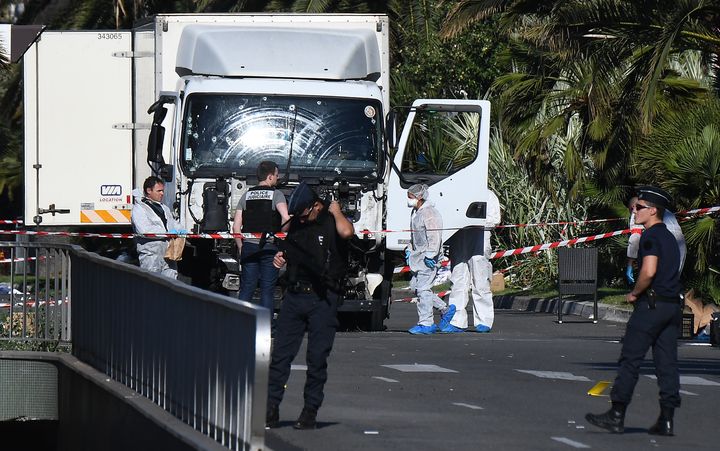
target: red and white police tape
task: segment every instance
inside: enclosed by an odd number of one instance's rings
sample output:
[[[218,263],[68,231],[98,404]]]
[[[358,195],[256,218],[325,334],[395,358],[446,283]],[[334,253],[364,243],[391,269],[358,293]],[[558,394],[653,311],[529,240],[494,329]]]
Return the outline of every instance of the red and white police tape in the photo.
[[[523,254],[528,253],[532,253],[560,247],[570,246],[581,243],[595,241],[625,234],[637,233],[641,233],[642,229],[626,229],[595,235],[560,241],[519,248],[510,250],[506,250],[493,252],[489,258],[494,259]],[[409,266],[395,268],[394,273],[403,273],[411,271]],[[443,267],[451,263],[447,260],[440,263]]]
[[[0,259],[0,264],[3,263],[17,262],[28,261],[36,260],[38,257],[23,257],[25,258],[20,258],[10,259],[6,258],[4,259]],[[43,256],[42,255],[41,259],[45,259],[47,257]]]
[[[11,230],[0,230],[0,235],[6,234],[46,236],[55,236],[101,238],[128,239],[137,238],[171,238],[178,237],[208,239],[260,238],[263,234],[255,233],[233,233],[223,232],[219,233],[179,234],[162,233],[146,234],[122,233],[99,233],[77,232],[49,231]],[[617,221],[624,218],[607,218],[605,219],[588,219],[584,220],[517,224],[503,224],[495,226],[496,229],[526,227],[537,227],[557,225],[576,225]],[[689,216],[697,216],[710,214],[720,211],[719,206],[677,212],[678,215]],[[409,229],[391,230],[387,229],[375,231],[365,229],[357,233],[366,235],[383,234],[403,232],[413,232]],[[23,223],[23,220],[0,220],[0,224]],[[285,233],[276,233],[277,238],[285,238]],[[461,228],[446,228],[436,230],[458,230]]]
[[[395,299],[391,302],[415,302],[419,299],[416,297],[407,297],[405,298]],[[437,293],[436,293],[438,297],[442,298],[450,292],[451,291],[448,290]]]

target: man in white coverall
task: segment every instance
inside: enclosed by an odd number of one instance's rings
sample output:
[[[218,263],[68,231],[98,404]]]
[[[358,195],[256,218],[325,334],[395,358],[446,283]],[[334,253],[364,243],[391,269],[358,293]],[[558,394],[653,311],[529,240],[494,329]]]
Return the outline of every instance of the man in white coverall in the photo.
[[[406,260],[413,275],[411,280],[410,287],[415,290],[417,298],[418,324],[407,331],[412,334],[432,334],[439,330],[438,326],[434,324],[433,307],[437,308],[441,313],[440,329],[448,325],[455,311],[453,306],[448,307],[432,290],[433,282],[437,273],[437,267],[442,245],[442,219],[439,212],[427,200],[429,196],[427,184],[415,184],[407,190],[408,206],[412,208],[410,225],[411,229],[411,246],[406,251]]]
[[[493,326],[494,318],[494,307],[490,286],[493,269],[489,259],[492,252],[490,241],[490,231],[501,221],[499,201],[494,192],[487,190],[486,216],[482,227],[466,227],[455,233],[447,242],[450,248],[450,257],[452,268],[451,277],[452,287],[449,300],[450,306],[455,306],[456,310],[451,322],[440,331],[444,333],[463,333],[468,326],[467,308],[469,287],[472,293],[475,331],[482,333],[489,332]]]
[[[151,176],[146,179],[143,185],[143,196],[136,195],[131,218],[134,231],[138,234],[167,233],[182,233],[170,209],[162,203],[165,186],[163,180],[155,176]],[[168,246],[169,238],[149,238],[135,237],[136,243],[141,268],[175,279],[177,278],[177,262],[164,259]]]

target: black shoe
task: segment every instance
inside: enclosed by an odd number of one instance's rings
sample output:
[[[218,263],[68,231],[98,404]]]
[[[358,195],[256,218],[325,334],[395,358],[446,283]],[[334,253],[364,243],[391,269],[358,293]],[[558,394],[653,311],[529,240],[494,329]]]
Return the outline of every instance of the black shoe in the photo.
[[[656,422],[653,426],[649,428],[648,433],[652,435],[669,436],[674,436],[673,426],[674,408],[661,407],[661,412]]]
[[[279,407],[275,405],[270,405],[272,406],[268,406],[266,414],[266,422],[265,427],[266,429],[277,428],[279,424]]]
[[[621,409],[613,407],[610,410],[602,414],[586,414],[585,418],[589,423],[601,428],[605,429],[613,433],[624,433],[624,422],[625,412]]]
[[[315,429],[317,425],[316,420],[317,410],[312,408],[304,407],[297,421],[293,426],[296,429],[300,430]]]

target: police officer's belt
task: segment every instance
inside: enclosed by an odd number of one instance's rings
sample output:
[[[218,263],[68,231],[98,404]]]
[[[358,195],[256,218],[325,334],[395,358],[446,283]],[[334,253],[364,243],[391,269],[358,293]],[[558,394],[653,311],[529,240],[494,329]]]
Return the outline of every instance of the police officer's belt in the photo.
[[[316,292],[312,283],[308,281],[297,281],[287,286],[287,290],[293,293],[304,294],[308,294]]]
[[[644,294],[641,299],[643,299],[647,301],[653,300],[656,302],[672,303],[679,304],[681,303],[682,299],[680,296],[674,297],[655,295],[651,298],[648,294]]]
[[[656,295],[654,299],[658,302],[662,302],[679,304],[681,302],[681,298],[679,296],[675,297],[671,297]]]

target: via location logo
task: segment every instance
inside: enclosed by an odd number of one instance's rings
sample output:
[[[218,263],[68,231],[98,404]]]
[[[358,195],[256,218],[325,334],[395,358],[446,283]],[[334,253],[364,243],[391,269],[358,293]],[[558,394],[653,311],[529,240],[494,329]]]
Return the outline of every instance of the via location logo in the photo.
[[[118,196],[122,195],[122,189],[121,185],[101,185],[100,190],[101,196]]]

